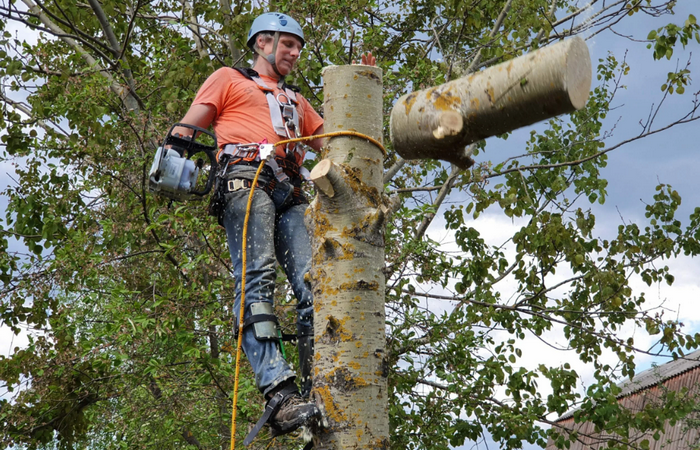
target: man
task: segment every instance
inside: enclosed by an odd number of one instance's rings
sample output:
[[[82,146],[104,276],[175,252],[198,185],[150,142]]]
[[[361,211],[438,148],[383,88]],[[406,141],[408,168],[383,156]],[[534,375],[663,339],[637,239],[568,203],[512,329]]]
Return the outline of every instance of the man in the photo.
[[[304,277],[310,268],[311,255],[310,242],[303,220],[307,202],[300,188],[305,170],[301,165],[304,159],[304,149],[291,143],[286,148],[276,147],[275,158],[268,163],[261,174],[254,194],[247,236],[246,294],[242,345],[254,371],[257,385],[268,401],[265,413],[247,439],[248,444],[265,422],[269,422],[275,435],[289,433],[320,414],[319,408],[307,399],[311,386],[310,374],[313,354],[313,313],[311,288]],[[226,231],[236,282],[235,312],[240,311],[242,262],[242,230],[251,183],[261,160],[256,147],[238,145],[252,143],[274,143],[290,137],[315,135],[323,133],[323,120],[297,91],[284,83],[284,77],[292,71],[304,45],[304,36],[300,25],[288,15],[277,13],[266,13],[255,19],[248,35],[248,45],[254,52],[253,69],[220,68],[207,79],[181,122],[207,129],[212,124],[221,148],[220,161],[229,165],[222,186],[225,206],[220,219]],[[275,256],[285,272],[297,299],[297,337],[302,380],[302,396],[295,383],[296,375],[280,353],[276,319],[272,310],[275,279]],[[362,64],[375,65],[375,58],[370,53],[362,56]],[[320,138],[306,143],[319,152],[322,142]],[[175,133],[191,134],[190,130],[180,127]]]

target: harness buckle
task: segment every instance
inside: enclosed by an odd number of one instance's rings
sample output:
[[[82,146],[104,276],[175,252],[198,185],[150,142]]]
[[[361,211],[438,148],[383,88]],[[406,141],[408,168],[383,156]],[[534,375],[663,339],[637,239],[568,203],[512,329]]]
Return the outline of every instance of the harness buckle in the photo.
[[[285,122],[289,122],[293,120],[294,114],[294,106],[290,104],[281,104],[283,117],[285,120]]]
[[[241,158],[247,160],[259,160],[259,149],[260,145],[256,143],[250,144],[229,144],[225,146],[222,153],[220,154],[220,158],[224,157],[237,158]]]
[[[274,155],[275,151],[275,145],[273,144],[260,144],[259,146],[259,150],[260,158],[266,160],[270,159],[270,157]]]
[[[283,168],[279,166],[275,158],[273,158],[267,163],[272,169],[277,180],[281,182],[282,182],[288,179],[287,175],[284,173]]]
[[[292,139],[298,137],[296,131],[295,124],[291,121],[287,120],[284,124],[284,128],[288,138]],[[288,153],[290,153],[289,144],[285,147]],[[295,152],[296,146],[295,144],[291,150],[291,152]]]
[[[287,94],[283,92],[280,92],[276,97],[277,102],[281,105],[283,106],[286,105],[290,105],[290,100]],[[282,97],[286,100],[284,102],[280,100],[280,97]]]
[[[229,180],[228,181],[228,192],[234,192],[238,190],[246,188],[245,184],[245,180],[241,179],[231,179]]]

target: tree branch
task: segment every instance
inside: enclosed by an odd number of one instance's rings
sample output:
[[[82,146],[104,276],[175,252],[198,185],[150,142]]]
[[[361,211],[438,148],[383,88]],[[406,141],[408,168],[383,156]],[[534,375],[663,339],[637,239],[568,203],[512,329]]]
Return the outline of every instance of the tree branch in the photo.
[[[402,158],[399,158],[394,164],[391,168],[386,171],[383,178],[383,184],[389,183],[405,164],[406,161]]]
[[[489,34],[489,40],[493,39],[501,26],[510,9],[512,5],[512,0],[508,0],[504,6],[491,31]],[[480,47],[472,61],[466,71],[467,75],[468,74],[474,71],[476,66],[479,64],[483,47]]]
[[[124,54],[127,47],[128,34],[123,46],[120,46],[104,12],[98,0],[88,0],[92,9],[99,21],[102,29],[109,43],[112,53],[119,63],[123,75],[126,80],[130,90],[129,95],[133,96],[138,103],[140,108],[145,108],[140,99],[135,95],[136,85],[132,72],[124,58]],[[129,29],[134,24],[132,19]]]
[[[192,32],[194,36],[195,45],[200,58],[208,60],[208,64],[213,72],[213,67],[210,60],[208,59],[208,55],[204,48],[203,41],[199,29],[199,24],[196,20],[192,6],[187,0],[182,0],[183,8],[183,17],[186,15],[188,18],[190,23],[187,24],[187,26]]]
[[[232,19],[232,10],[231,5],[229,0],[220,0],[220,9],[224,18],[224,29],[226,30],[228,39],[226,40],[229,48],[230,55],[233,61],[238,61],[241,57],[243,52],[236,48],[232,33],[230,32]],[[235,65],[236,63],[232,64]]]
[[[437,198],[433,204],[436,212],[432,213],[426,214],[418,228],[414,237],[417,240],[421,240],[428,227],[436,216],[441,205],[449,192],[456,177],[461,171],[458,166],[451,164],[451,172],[446,183],[442,187],[439,192]]]
[[[115,35],[101,6],[97,0],[88,0],[89,3],[94,12],[109,43],[113,54],[115,58],[119,59],[120,53],[119,47],[120,47]]]
[[[0,90],[0,99],[7,104],[20,111],[29,117],[31,121],[35,122],[44,129],[48,132],[52,133],[56,133],[58,137],[64,140],[67,140],[67,133],[59,128],[60,131],[57,131],[58,125],[54,124],[53,123],[54,127],[50,126],[47,122],[41,119],[37,119],[33,117],[33,112],[29,106],[21,102],[15,101],[6,96]]]
[[[452,171],[446,183],[441,188],[437,198],[433,204],[435,208],[435,213],[427,214],[423,219],[415,235],[415,240],[420,240],[435,217],[441,205],[449,193],[457,176],[461,171],[458,166],[452,164]],[[471,144],[467,150],[467,154],[471,155],[476,147],[476,144]]]
[[[538,165],[520,166],[498,172],[485,175],[481,178],[487,179],[508,174],[509,173],[518,172],[522,170],[528,170],[528,171],[561,167],[576,166],[599,157],[607,153],[617,149],[627,144],[651,135],[665,131],[677,125],[688,123],[698,120],[700,116],[693,116],[700,106],[700,104],[696,104],[692,111],[682,118],[664,127],[651,131],[647,132],[621,142],[609,148],[582,159],[553,164],[544,164]]]
[[[71,36],[64,33],[62,29],[55,24],[41,9],[40,7],[31,0],[22,0],[50,31],[50,32],[58,37],[64,42],[75,50],[86,62],[91,67],[96,67],[100,68],[100,72],[110,83],[110,89],[123,100],[127,109],[135,111],[139,110],[138,102],[129,90],[118,84],[108,70],[101,66],[99,62],[91,55]],[[108,57],[94,47],[90,47],[98,53],[106,60],[111,61]],[[90,45],[84,41],[85,45]]]
[[[550,10],[545,14],[545,18],[549,23],[551,28],[552,24],[549,20],[549,16],[553,16],[555,14],[556,10],[557,0],[552,0],[552,2],[550,6]],[[532,42],[539,43],[542,38],[544,35],[544,27],[542,27]],[[593,0],[596,1],[598,0]]]
[[[167,16],[163,15],[159,16],[139,14],[138,17],[146,19],[165,21],[169,23],[175,21],[186,25],[190,31],[208,47],[211,53],[223,66],[227,65],[225,61],[221,59],[218,53],[217,54],[209,43],[198,30],[199,28],[207,30],[208,32],[217,37],[220,41],[227,42],[218,32],[218,31],[210,27],[195,21],[187,20],[174,16]],[[209,56],[206,54],[205,58]]]

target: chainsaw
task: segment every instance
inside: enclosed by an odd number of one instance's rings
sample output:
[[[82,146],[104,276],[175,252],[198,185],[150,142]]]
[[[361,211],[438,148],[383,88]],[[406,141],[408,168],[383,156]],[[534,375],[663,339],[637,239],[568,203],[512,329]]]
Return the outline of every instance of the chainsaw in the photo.
[[[217,168],[216,154],[217,150],[217,144],[216,137],[208,131],[196,126],[180,123],[176,123],[171,127],[162,144],[158,149],[149,172],[149,191],[171,199],[180,201],[201,199],[210,192],[214,184]],[[200,172],[204,166],[205,162],[201,157],[194,161],[190,158],[200,153],[206,154],[210,162],[209,172],[206,184],[202,190],[197,190],[197,183]],[[182,127],[194,130],[191,138],[172,134],[175,127]],[[213,139],[213,145],[207,145],[198,140],[204,133]]]

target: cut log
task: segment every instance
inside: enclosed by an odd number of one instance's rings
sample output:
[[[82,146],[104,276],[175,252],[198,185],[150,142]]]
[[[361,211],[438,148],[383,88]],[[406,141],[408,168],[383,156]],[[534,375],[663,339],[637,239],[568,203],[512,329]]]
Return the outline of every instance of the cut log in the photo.
[[[451,162],[464,169],[474,163],[464,149],[471,143],[563,114],[572,112],[585,106],[590,90],[592,74],[590,56],[585,42],[578,36],[551,46],[534,51],[526,55],[436,87],[411,93],[400,98],[391,112],[390,127],[391,140],[395,151],[405,159],[439,159]]]

